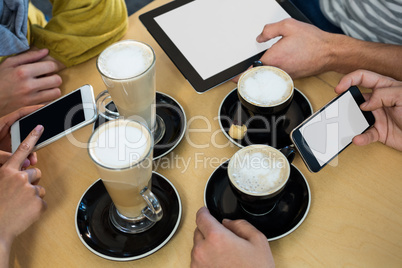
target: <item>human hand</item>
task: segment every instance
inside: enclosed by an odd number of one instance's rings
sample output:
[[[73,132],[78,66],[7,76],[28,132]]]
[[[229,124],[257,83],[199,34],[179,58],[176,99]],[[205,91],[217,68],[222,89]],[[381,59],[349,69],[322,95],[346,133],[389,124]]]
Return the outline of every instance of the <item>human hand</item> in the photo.
[[[43,126],[38,125],[22,143],[16,151],[0,168],[0,260],[0,266],[8,267],[7,262],[9,253],[13,240],[39,218],[39,216],[43,213],[47,206],[43,198],[45,194],[45,190],[42,186],[37,185],[41,176],[41,171],[36,168],[24,169],[23,167],[28,155],[30,155],[36,143],[43,132]]]
[[[191,267],[273,267],[275,266],[271,251],[266,237],[253,226],[244,220],[234,220],[236,221],[224,220],[221,225],[209,212],[207,208],[203,207],[197,213],[196,221],[197,227],[194,233],[194,243],[191,255]]]
[[[31,106],[18,109],[18,110],[0,118],[0,166],[7,162],[7,160],[13,155],[10,153],[11,149],[11,142],[10,129],[12,124],[19,119],[25,116],[40,108],[42,105],[37,105],[35,106]],[[22,167],[24,169],[31,165],[35,165],[37,162],[37,157],[35,152],[31,152],[25,160]]]
[[[40,105],[34,105],[36,106],[31,106],[18,109],[18,110],[6,115],[2,117],[0,117],[0,150],[4,151],[6,152],[0,152],[0,154],[3,154],[7,152],[11,152],[11,142],[10,129],[13,123],[17,121],[19,119],[27,115],[40,108],[42,106]],[[1,164],[5,163],[0,161],[0,165]]]
[[[21,169],[23,170],[32,165],[36,165],[37,161],[37,156],[35,152],[32,152],[24,161]],[[11,158],[12,154],[9,152],[0,151],[0,167],[4,164]]]
[[[379,141],[388,146],[396,149],[402,151],[402,82],[400,81],[368,71],[358,70],[343,77],[334,91],[339,94],[345,91],[352,85],[359,85],[373,90],[371,94],[364,94],[366,102],[361,105],[360,108],[365,111],[372,111],[376,121],[373,127],[369,129],[364,133],[353,138],[353,143],[357,145],[366,145],[374,142]]]
[[[328,54],[331,48],[331,34],[323,31],[313,25],[301,22],[294,19],[286,19],[279,22],[265,25],[262,32],[257,38],[257,42],[262,43],[279,36],[283,37],[263,54],[260,60],[264,65],[271,65],[282,69],[288,73],[294,79],[317,74],[326,71],[330,58]]]
[[[38,104],[45,104],[59,97],[61,94],[59,87],[62,82],[61,77],[54,73],[60,70],[61,66],[57,64],[54,60],[50,60],[47,49],[32,50],[7,58],[4,62],[0,64],[0,116],[5,115],[22,107]]]

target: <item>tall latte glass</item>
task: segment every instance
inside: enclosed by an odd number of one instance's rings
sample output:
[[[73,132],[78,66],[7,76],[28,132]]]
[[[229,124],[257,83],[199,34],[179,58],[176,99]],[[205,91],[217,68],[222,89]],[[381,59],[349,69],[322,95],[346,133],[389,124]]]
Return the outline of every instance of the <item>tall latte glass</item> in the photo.
[[[151,192],[152,165],[153,151],[153,138],[148,128],[139,122],[123,119],[119,119],[107,122],[98,127],[90,137],[88,151],[92,160],[96,165],[101,178],[113,202],[110,208],[110,219],[114,226],[121,231],[128,233],[138,233],[149,229],[158,221],[162,218],[163,212],[158,200]]]
[[[105,49],[99,56],[97,60],[97,67],[108,90],[103,92],[97,98],[103,100],[109,98],[110,96],[117,108],[120,117],[128,118],[145,123],[151,130],[156,144],[163,136],[165,129],[163,121],[160,117],[156,115],[156,108],[155,104],[156,94],[155,63],[156,58],[153,49],[148,45],[144,43],[132,40],[123,40],[112,45]]]

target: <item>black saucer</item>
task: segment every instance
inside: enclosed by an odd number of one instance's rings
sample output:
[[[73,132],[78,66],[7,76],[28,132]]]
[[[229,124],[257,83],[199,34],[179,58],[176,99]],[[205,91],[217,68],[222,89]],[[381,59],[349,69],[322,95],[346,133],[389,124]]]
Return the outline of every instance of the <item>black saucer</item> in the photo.
[[[182,213],[182,207],[179,195],[173,184],[164,177],[157,173],[153,172],[152,179],[152,191],[157,197],[161,204],[163,211],[163,218],[158,222],[149,230],[139,234],[127,234],[117,230],[112,224],[109,219],[109,208],[111,200],[101,180],[97,180],[84,194],[78,204],[76,212],[76,230],[80,239],[87,248],[95,254],[106,259],[118,261],[127,261],[134,260],[145,257],[155,252],[161,248],[169,241],[176,231],[179,225]]]
[[[161,140],[154,146],[153,158],[154,160],[162,157],[169,153],[179,144],[183,137],[185,133],[186,127],[186,116],[184,110],[180,104],[174,99],[170,96],[164,93],[156,92],[156,113],[163,119],[165,123],[166,129],[165,133]],[[99,115],[94,124],[94,131],[99,125],[108,121],[107,119]],[[108,110],[117,111],[115,106],[113,102],[110,102],[107,106]]]
[[[307,97],[295,88],[293,101],[292,102],[284,117],[270,116],[253,116],[250,112],[245,109],[245,121],[248,129],[245,137],[241,140],[233,139],[229,134],[229,130],[233,120],[236,108],[240,103],[237,94],[237,88],[235,88],[223,100],[219,109],[219,121],[221,129],[227,138],[239,147],[243,147],[253,144],[266,144],[278,148],[282,148],[292,144],[290,137],[291,131],[313,113],[312,107]]]
[[[269,241],[279,239],[289,234],[298,228],[307,216],[310,207],[311,199],[311,195],[309,185],[301,172],[293,165],[291,165],[291,174],[288,182],[284,190],[285,192],[273,210],[267,214],[262,216],[254,216],[245,211],[240,205],[235,197],[229,184],[229,179],[227,173],[228,160],[215,170],[207,182],[204,194],[204,201],[211,214],[220,222],[225,218],[230,219],[245,219],[253,225],[265,235]]]

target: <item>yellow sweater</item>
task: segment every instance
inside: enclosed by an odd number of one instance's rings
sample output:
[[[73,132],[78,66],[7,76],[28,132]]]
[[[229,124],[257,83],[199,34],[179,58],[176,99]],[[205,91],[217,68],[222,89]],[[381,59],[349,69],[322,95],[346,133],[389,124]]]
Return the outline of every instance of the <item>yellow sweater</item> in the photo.
[[[53,16],[46,24],[43,14],[30,3],[28,15],[28,38],[30,45],[39,48],[48,48],[52,57],[60,61],[67,67],[78,64],[96,56],[109,45],[117,41],[125,34],[128,24],[127,10],[124,0],[50,0],[53,6],[52,12]]]

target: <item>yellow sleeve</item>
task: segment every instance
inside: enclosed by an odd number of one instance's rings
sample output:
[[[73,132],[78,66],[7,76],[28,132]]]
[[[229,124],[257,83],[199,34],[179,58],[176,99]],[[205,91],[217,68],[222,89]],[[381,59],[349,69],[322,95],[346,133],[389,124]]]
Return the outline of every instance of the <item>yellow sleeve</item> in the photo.
[[[104,48],[120,39],[125,34],[128,24],[127,10],[124,0],[80,0],[76,1],[68,0],[51,0],[53,7],[52,12],[53,16],[45,27],[38,25],[31,25],[31,35],[32,45],[41,48],[48,48],[50,51],[50,55],[64,64],[68,67],[88,60],[98,55]]]

